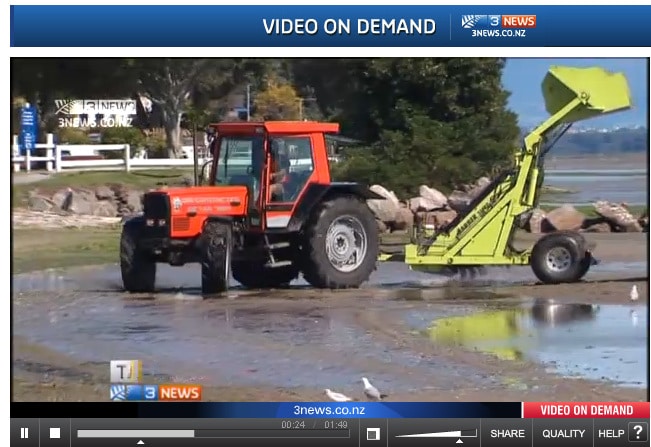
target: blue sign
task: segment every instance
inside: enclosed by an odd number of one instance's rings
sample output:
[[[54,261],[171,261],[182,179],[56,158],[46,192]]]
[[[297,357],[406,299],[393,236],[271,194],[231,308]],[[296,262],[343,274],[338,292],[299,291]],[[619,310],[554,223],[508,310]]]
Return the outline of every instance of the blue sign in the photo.
[[[20,124],[20,131],[19,142],[21,155],[25,155],[29,151],[31,155],[36,146],[38,134],[38,117],[36,108],[28,105],[21,109]]]

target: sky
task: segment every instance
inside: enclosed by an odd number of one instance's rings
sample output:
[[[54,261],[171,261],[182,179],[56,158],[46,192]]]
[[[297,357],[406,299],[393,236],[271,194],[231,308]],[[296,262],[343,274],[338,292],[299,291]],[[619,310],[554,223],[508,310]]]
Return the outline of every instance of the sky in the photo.
[[[640,125],[648,126],[649,122],[648,113],[648,103],[649,87],[647,59],[615,59],[605,58],[601,59],[575,58],[570,59],[556,58],[545,59],[541,58],[524,58],[520,59],[508,59],[505,68],[502,79],[504,87],[512,93],[509,102],[509,108],[519,115],[521,127],[532,127],[543,121],[548,115],[545,110],[540,85],[547,71],[551,65],[561,65],[577,67],[599,66],[611,71],[624,73],[628,80],[632,98],[633,106],[630,110],[588,120],[581,123],[582,127],[608,128],[620,126],[625,127]]]

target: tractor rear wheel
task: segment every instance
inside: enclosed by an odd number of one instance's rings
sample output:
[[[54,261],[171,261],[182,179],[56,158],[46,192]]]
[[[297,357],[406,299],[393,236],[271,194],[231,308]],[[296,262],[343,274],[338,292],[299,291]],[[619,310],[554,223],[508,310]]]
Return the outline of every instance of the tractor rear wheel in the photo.
[[[311,217],[305,229],[305,240],[303,247],[302,273],[306,281],[314,287],[335,289],[356,288],[369,279],[376,266],[379,248],[378,231],[374,216],[363,200],[353,196],[341,196],[320,204]]]
[[[122,231],[120,245],[120,259],[121,275],[124,289],[131,293],[148,293],[153,292],[155,288],[156,270],[156,263],[149,255],[141,250],[138,246],[139,228],[135,225],[124,225]]]
[[[234,279],[246,288],[251,289],[283,288],[289,286],[290,282],[298,277],[299,273],[298,268],[293,265],[274,268],[266,268],[263,262],[237,261],[233,261],[231,268]]]
[[[548,284],[570,283],[579,281],[588,271],[591,259],[585,248],[587,243],[581,234],[570,232],[556,232],[544,236],[534,245],[531,256],[531,266],[534,273],[541,282]]]
[[[228,288],[230,273],[230,268],[232,244],[232,228],[230,224],[219,222],[208,222],[205,226],[201,238],[201,282],[202,294],[209,295],[225,292]]]

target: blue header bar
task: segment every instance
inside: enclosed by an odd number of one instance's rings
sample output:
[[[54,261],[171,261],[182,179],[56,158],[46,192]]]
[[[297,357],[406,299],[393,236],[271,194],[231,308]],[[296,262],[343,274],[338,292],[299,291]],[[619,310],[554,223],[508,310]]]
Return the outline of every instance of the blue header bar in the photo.
[[[558,47],[651,47],[651,33],[646,32],[651,6],[441,6],[297,6],[293,5],[237,6],[125,6],[61,6],[13,5],[11,9],[11,47],[373,47],[533,47],[537,46]]]

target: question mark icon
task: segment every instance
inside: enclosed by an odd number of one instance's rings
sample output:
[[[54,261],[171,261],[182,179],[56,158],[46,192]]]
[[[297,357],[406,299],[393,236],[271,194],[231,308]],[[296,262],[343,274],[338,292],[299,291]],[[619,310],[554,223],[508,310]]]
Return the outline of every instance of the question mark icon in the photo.
[[[648,437],[647,426],[648,428],[647,422],[630,422],[629,425],[629,442],[646,442]]]

